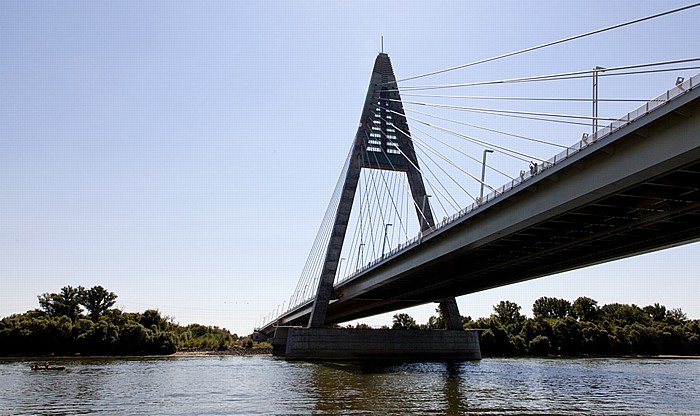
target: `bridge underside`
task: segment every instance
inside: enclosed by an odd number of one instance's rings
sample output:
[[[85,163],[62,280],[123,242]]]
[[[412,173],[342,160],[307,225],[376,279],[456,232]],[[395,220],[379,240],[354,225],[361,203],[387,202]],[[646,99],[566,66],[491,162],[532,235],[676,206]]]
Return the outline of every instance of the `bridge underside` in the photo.
[[[458,296],[700,240],[700,89],[696,89],[634,122],[537,175],[503,196],[490,201],[469,214],[426,236],[422,241],[333,288],[340,297],[328,306],[327,323],[339,323],[426,303],[449,296]],[[280,320],[279,325],[305,324],[310,308],[307,303],[288,313]]]
[[[329,321],[341,322],[430,302],[447,294],[467,294],[578,268],[700,240],[700,163],[695,163],[680,170],[628,189],[535,225],[519,232],[504,236],[480,247],[459,253],[379,287],[329,309]]]

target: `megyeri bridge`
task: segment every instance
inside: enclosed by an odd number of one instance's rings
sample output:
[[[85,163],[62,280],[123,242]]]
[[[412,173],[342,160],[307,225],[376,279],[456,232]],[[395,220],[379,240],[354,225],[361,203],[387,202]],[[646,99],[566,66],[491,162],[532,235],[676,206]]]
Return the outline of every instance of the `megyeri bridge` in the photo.
[[[593,131],[549,160],[537,161],[503,186],[474,198],[473,202],[436,222],[411,130],[388,55],[381,53],[376,59],[360,122],[340,181],[330,205],[316,258],[310,261],[290,302],[256,329],[268,335],[285,326],[285,332],[277,337],[290,356],[286,327],[321,328],[334,324],[431,302],[438,302],[448,329],[462,329],[455,297],[469,293],[700,240],[700,99],[699,76],[678,80],[676,86],[602,128],[594,106]],[[361,171],[389,172],[402,178],[408,202],[402,209],[394,196],[374,196],[385,199],[388,210],[417,218],[416,236],[388,246],[390,227],[398,228],[381,209],[374,211],[362,202],[372,197],[371,192],[355,195],[362,188]],[[377,247],[374,258],[364,259],[369,241],[362,228],[371,228]],[[348,223],[360,223],[351,244],[346,237]],[[356,264],[344,277],[339,274],[342,261]],[[365,189],[380,188],[382,179],[365,180]],[[493,150],[485,148],[480,181],[482,194],[487,153]],[[338,343],[349,344],[349,339],[337,335]],[[333,336],[323,331],[316,341]],[[601,67],[592,72],[595,85]],[[291,356],[302,359],[309,351]],[[302,349],[314,348],[305,343]]]

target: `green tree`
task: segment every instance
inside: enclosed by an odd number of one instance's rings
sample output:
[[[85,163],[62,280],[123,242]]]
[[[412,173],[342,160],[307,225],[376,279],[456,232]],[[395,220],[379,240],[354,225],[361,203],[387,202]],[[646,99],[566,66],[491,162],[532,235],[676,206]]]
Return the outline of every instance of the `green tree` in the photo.
[[[590,354],[609,354],[613,353],[612,342],[610,335],[606,330],[593,323],[587,322],[581,322],[580,326],[582,329],[582,335],[583,339],[582,352]]]
[[[60,293],[45,293],[38,296],[40,308],[45,311],[47,315],[53,317],[68,316],[74,323],[79,316],[81,312],[80,308],[82,295],[84,289],[81,285],[76,288],[70,286],[66,286],[61,289]]]
[[[503,356],[511,354],[514,349],[507,331],[498,323],[490,328],[480,332],[480,342],[482,354],[485,356]]]
[[[629,349],[627,353],[642,354],[658,354],[662,352],[661,337],[661,332],[654,328],[648,327],[636,322],[623,328],[621,332],[623,335]]]
[[[161,316],[160,312],[157,310],[150,309],[143,312],[140,322],[145,328],[152,329],[161,330],[166,329],[167,323],[167,319]]]
[[[552,339],[553,335],[552,324],[553,321],[542,318],[534,318],[532,319],[527,319],[520,333],[524,338],[528,342],[539,336],[545,336],[549,339]]]
[[[494,318],[511,333],[519,333],[525,321],[525,317],[520,313],[521,307],[515,303],[508,301],[501,301],[493,307],[495,313]]]
[[[117,297],[115,293],[108,291],[101,286],[95,286],[87,290],[84,290],[80,298],[80,304],[85,307],[91,319],[95,322],[115,304]]]
[[[405,313],[395,314],[392,319],[393,321],[392,329],[417,329],[419,328],[415,320],[409,315]]]
[[[532,310],[534,318],[557,318],[562,319],[569,315],[571,310],[572,305],[568,300],[548,297],[541,297],[534,302]]]
[[[72,334],[73,324],[70,318],[66,316],[50,318],[46,329],[47,331],[46,335],[49,341],[48,343],[44,345],[44,348],[50,349],[49,353],[55,353],[62,354],[69,353],[73,345],[73,339]]]
[[[537,356],[545,356],[549,354],[551,349],[551,343],[548,337],[544,335],[538,335],[529,342],[528,347],[530,354]]]
[[[427,329],[431,330],[436,329],[445,329],[445,322],[443,318],[441,310],[438,308],[435,309],[437,314],[430,317],[425,325],[421,325],[421,329]]]
[[[106,320],[100,320],[97,324],[87,319],[83,321],[89,324],[83,326],[86,330],[78,335],[76,339],[81,353],[106,355],[112,353],[118,341],[119,337],[118,327]]]
[[[557,320],[552,327],[554,336],[554,340],[556,344],[556,349],[559,354],[566,355],[578,355],[581,351],[583,337],[578,322],[570,316],[566,318]]]
[[[520,335],[509,335],[509,341],[510,345],[512,354],[517,355],[525,355],[527,351],[527,345],[525,339]]]
[[[603,316],[617,326],[624,327],[635,323],[646,324],[650,322],[650,318],[649,315],[636,305],[631,305],[615,303],[611,304],[607,304],[600,308],[600,312]]]
[[[667,311],[665,306],[659,304],[658,302],[653,305],[645,306],[642,310],[649,315],[652,321],[659,322],[663,321],[667,314]]]
[[[131,322],[121,329],[119,336],[120,349],[124,354],[131,355],[137,355],[146,353],[149,349],[153,334],[152,331],[140,324],[135,322]]]
[[[576,299],[573,303],[571,308],[572,316],[581,321],[591,322],[597,319],[599,310],[597,305],[597,301],[590,298],[584,296]]]
[[[177,340],[175,336],[172,332],[166,331],[162,331],[155,334],[152,338],[151,345],[148,351],[153,354],[174,354],[177,350]],[[221,350],[226,349],[221,347],[220,343],[219,348]]]
[[[681,324],[687,322],[687,315],[683,312],[681,308],[673,308],[667,312],[666,321],[670,324],[676,325]]]

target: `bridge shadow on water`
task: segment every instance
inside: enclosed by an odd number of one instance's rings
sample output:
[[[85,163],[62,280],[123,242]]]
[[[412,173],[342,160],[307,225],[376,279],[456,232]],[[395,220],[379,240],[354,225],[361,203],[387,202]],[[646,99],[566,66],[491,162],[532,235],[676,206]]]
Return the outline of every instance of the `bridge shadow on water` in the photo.
[[[476,411],[469,404],[469,393],[467,385],[470,376],[480,365],[480,361],[452,362],[411,362],[383,361],[381,362],[331,362],[313,364],[313,390],[317,393],[316,410],[322,413],[338,411],[338,399],[342,400],[345,414],[356,412],[361,413],[365,412],[385,414],[427,414],[464,414],[468,411]]]
[[[458,378],[466,373],[468,369],[478,365],[479,361],[462,361],[458,362],[454,361],[417,362],[398,360],[383,360],[380,362],[331,362],[317,363],[318,365],[336,370],[339,370],[355,374],[364,374],[368,375],[377,374],[408,373],[429,373],[434,374],[437,372],[442,373],[447,377]]]

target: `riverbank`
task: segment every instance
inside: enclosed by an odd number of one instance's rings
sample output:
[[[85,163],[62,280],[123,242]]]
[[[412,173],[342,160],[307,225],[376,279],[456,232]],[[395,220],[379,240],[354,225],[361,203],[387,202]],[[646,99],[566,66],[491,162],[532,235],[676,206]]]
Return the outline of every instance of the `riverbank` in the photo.
[[[197,351],[178,351],[169,356],[178,357],[190,357],[213,356],[243,356],[266,355],[272,355],[272,351],[271,348],[263,348],[255,347],[251,348],[236,347],[229,349],[220,351],[216,350],[211,351],[207,350]]]
[[[195,357],[218,356],[272,356],[271,348],[254,347],[250,348],[239,347],[235,347],[225,350],[204,350],[178,351],[172,354],[162,355],[84,355],[80,354],[70,355],[57,355],[53,354],[45,355],[24,355],[0,356],[0,360],[6,359],[10,360],[19,359],[38,359],[42,360],[49,359],[53,360],[58,359],[66,359],[85,358],[89,359],[96,358],[104,358],[108,359],[113,358],[147,358],[170,357]]]
[[[700,356],[678,355],[633,355],[629,356],[625,356],[622,358],[627,358],[648,359],[700,359]]]

